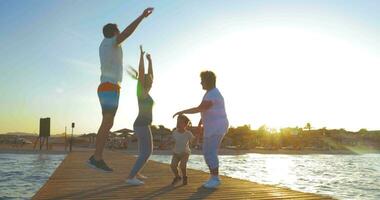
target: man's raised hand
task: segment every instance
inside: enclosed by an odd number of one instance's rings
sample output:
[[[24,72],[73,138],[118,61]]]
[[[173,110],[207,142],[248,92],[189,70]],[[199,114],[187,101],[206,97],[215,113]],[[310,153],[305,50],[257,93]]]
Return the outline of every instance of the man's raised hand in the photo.
[[[142,15],[145,17],[147,17],[152,13],[154,8],[150,7],[146,9],[145,9]]]

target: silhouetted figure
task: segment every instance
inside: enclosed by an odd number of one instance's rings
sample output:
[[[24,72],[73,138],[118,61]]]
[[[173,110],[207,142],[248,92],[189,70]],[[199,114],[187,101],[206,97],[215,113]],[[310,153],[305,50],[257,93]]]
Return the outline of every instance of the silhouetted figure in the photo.
[[[210,71],[205,71],[200,73],[201,79],[201,83],[202,87],[206,92],[199,106],[184,110],[176,113],[173,116],[185,114],[201,113],[201,120],[203,124],[204,133],[203,140],[202,151],[206,162],[209,168],[211,176],[209,180],[202,185],[206,188],[214,188],[218,187],[221,183],[219,176],[219,169],[218,150],[221,142],[224,136],[227,132],[229,124],[225,110],[224,99],[220,92],[216,87],[216,77],[214,73]]]
[[[171,169],[175,177],[174,178],[172,182],[172,185],[174,185],[181,180],[182,180],[183,185],[187,185],[188,181],[187,172],[187,163],[191,152],[189,144],[193,141],[194,137],[193,135],[187,128],[191,123],[189,119],[189,118],[184,115],[179,115],[177,119],[177,125],[175,130],[173,131],[172,136],[172,140],[174,141],[174,145],[172,158],[171,163]],[[179,165],[181,170],[182,178],[179,175],[178,170],[178,166]]]
[[[145,75],[144,58],[145,51],[144,53],[142,46],[140,46],[140,54],[139,69],[137,73],[135,70],[135,77],[138,81],[137,82],[137,96],[139,111],[138,115],[134,123],[134,131],[136,136],[138,140],[138,148],[139,154],[137,159],[126,181],[127,185],[141,185],[145,183],[136,177],[137,176],[140,178],[147,178],[144,176],[138,174],[142,170],[153,151],[153,143],[152,134],[150,126],[152,122],[152,110],[154,102],[152,98],[149,94],[153,83],[153,73],[152,60],[150,54],[147,54],[146,57],[148,61],[148,73]]]
[[[118,106],[120,91],[120,84],[122,80],[123,68],[123,54],[121,46],[121,43],[131,35],[143,19],[151,14],[154,8],[147,8],[140,16],[120,33],[120,32],[116,24],[109,23],[103,27],[103,32],[104,38],[99,47],[99,52],[101,67],[101,82],[98,88],[98,95],[102,110],[102,121],[96,137],[96,148],[93,156],[89,157],[88,164],[89,166],[104,172],[110,172],[114,171],[103,161],[103,150],[114,121],[114,117],[116,113]]]

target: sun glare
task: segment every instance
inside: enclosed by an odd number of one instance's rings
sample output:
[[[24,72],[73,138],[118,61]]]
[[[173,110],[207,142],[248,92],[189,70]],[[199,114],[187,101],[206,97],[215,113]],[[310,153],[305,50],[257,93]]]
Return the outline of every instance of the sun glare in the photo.
[[[206,42],[198,51],[197,57],[192,57],[193,60],[200,60],[206,66],[214,66],[220,80],[228,80],[218,82],[218,86],[224,89],[231,124],[245,124],[250,123],[254,128],[266,124],[271,127],[278,128],[289,126],[301,126],[311,120],[317,127],[340,124],[349,128],[361,128],[356,125],[359,119],[350,118],[342,113],[359,98],[358,94],[363,94],[363,87],[367,93],[369,87],[375,87],[368,82],[374,78],[375,66],[380,63],[376,56],[371,55],[349,42],[325,33],[314,32],[298,28],[274,27],[268,27],[257,29],[235,31]],[[349,100],[341,95],[351,95]],[[379,100],[379,95],[374,98]]]

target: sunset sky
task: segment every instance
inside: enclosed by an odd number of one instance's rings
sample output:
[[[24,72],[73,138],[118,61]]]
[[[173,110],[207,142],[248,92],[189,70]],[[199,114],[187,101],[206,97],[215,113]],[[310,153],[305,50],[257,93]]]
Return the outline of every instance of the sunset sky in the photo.
[[[60,133],[73,122],[77,124],[75,132],[79,134],[97,131],[101,120],[101,111],[96,91],[100,81],[99,44],[103,38],[102,26],[110,22],[117,23],[120,29],[125,29],[147,6],[155,7],[153,14],[142,22],[133,35],[123,43],[124,65],[137,68],[140,44],[152,55],[155,78],[151,94],[155,102],[153,113],[153,124],[162,124],[172,129],[176,124],[172,116],[176,111],[199,105],[204,92],[201,88],[199,74],[202,70],[213,70],[217,76],[217,86],[224,96],[230,125],[235,126],[250,124],[254,130],[264,124],[273,128],[304,126],[309,121],[314,128],[342,128],[355,131],[363,128],[380,130],[379,116],[380,112],[380,80],[378,71],[380,66],[380,5],[378,1],[360,0],[329,0],[303,1],[299,0],[271,1],[238,0],[234,1],[172,0],[149,1],[133,0],[92,1],[56,0],[43,1],[39,0],[0,0],[0,133],[17,131],[28,132],[39,132],[39,117],[51,117],[51,129],[53,134]],[[136,82],[124,74],[120,102],[113,129],[131,128],[137,115]],[[191,115],[194,125],[199,119],[199,115]]]

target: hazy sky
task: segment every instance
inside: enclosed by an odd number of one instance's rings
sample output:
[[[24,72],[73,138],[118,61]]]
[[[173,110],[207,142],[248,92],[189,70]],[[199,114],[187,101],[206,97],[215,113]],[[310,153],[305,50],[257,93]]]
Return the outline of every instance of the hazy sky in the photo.
[[[378,70],[380,66],[380,5],[378,1],[355,0],[325,1],[256,1],[252,0],[220,1],[168,1],[114,0],[110,1],[68,0],[0,0],[0,133],[14,131],[38,132],[39,117],[51,117],[52,133],[62,133],[65,126],[70,126],[71,122],[76,122],[76,133],[97,132],[101,118],[101,111],[96,92],[100,77],[98,48],[103,36],[101,31],[104,24],[114,21],[122,30],[149,6],[155,7],[153,14],[142,22],[133,35],[123,44],[124,64],[137,67],[140,43],[153,57],[155,79],[151,94],[155,101],[153,124],[162,124],[171,128],[175,126],[175,120],[171,117],[176,111],[198,105],[204,93],[201,88],[199,74],[204,69],[214,70],[217,76],[217,86],[224,96],[229,119],[232,126],[250,124],[254,129],[264,124],[274,128],[305,125],[308,121],[316,128],[345,128],[349,130],[357,130],[361,128],[380,129],[379,117],[380,111],[380,81]],[[122,85],[120,104],[113,129],[131,128],[137,114],[136,82],[125,75]],[[190,118],[197,124],[200,115],[194,115]]]

